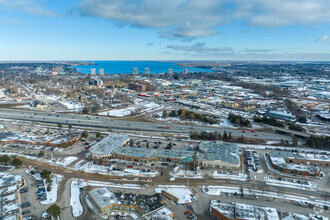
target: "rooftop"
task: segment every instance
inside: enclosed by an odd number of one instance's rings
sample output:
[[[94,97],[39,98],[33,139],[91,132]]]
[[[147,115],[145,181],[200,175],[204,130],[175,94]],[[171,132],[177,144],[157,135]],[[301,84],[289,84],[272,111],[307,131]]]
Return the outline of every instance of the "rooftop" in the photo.
[[[230,143],[225,143],[221,141],[216,141],[218,142],[201,142],[199,148],[200,146],[200,150],[206,152],[203,154],[199,154],[199,155],[202,159],[203,160],[220,160],[227,163],[234,164],[240,164],[240,158],[238,145]]]
[[[114,153],[120,154],[123,155],[135,157],[144,158],[149,159],[147,158],[161,157],[165,157],[175,159],[180,159],[191,158],[191,160],[194,153],[190,151],[174,149],[173,150],[159,149],[151,149],[136,147],[122,147],[117,149]]]
[[[116,149],[129,139],[127,135],[124,135],[112,134],[110,135],[90,148],[90,152],[93,154],[100,154],[98,155],[110,154]]]
[[[118,201],[114,193],[113,193],[106,188],[97,188],[89,192],[90,195],[99,207],[100,208],[104,208],[112,204],[117,204],[118,202]]]
[[[279,220],[279,217],[276,209],[274,208],[259,206],[250,205],[239,203],[221,203],[215,200],[212,200],[210,207],[214,209],[226,216],[227,218],[252,220],[257,219]]]

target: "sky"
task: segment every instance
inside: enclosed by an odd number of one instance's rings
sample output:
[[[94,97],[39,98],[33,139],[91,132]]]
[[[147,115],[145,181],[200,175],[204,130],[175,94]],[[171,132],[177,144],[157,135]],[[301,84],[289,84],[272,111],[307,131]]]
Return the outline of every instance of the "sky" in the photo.
[[[301,61],[330,61],[330,0],[324,0],[148,0],[0,0],[0,60],[4,61],[11,60],[268,60]]]

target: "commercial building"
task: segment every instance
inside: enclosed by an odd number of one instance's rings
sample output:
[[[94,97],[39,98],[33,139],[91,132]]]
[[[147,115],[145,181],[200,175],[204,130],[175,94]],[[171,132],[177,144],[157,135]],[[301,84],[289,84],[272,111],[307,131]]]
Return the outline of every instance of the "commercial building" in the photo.
[[[67,147],[74,144],[76,142],[81,138],[81,135],[82,134],[74,132],[76,133],[70,133],[56,137],[55,138],[43,143],[44,146],[55,147]]]
[[[280,219],[277,210],[274,208],[259,206],[250,205],[238,203],[222,203],[218,200],[212,200],[210,206],[210,211],[213,216],[217,219],[222,220],[234,220],[261,219],[278,220]]]
[[[128,88],[139,92],[143,92],[146,91],[146,85],[137,83],[130,83],[128,86]]]
[[[287,120],[292,120],[296,118],[290,113],[282,111],[268,111],[267,114],[268,116],[273,117],[280,119]]]
[[[80,139],[81,135],[80,133],[70,133],[53,137],[47,136],[36,136],[22,135],[18,135],[8,132],[4,132],[0,134],[0,145],[13,144],[15,144],[27,146],[36,146],[40,145],[52,147],[66,147],[73,144]]]
[[[191,162],[193,159],[194,152],[185,150],[174,149],[170,150],[164,149],[151,149],[136,147],[122,147],[114,149],[111,154],[111,158],[114,159],[124,160],[133,162],[146,163],[163,162],[176,163]],[[200,152],[196,154],[202,166],[207,167],[227,169],[240,169],[241,165],[241,160],[238,148],[239,147],[235,144],[220,142],[202,142],[200,145]],[[109,158],[109,155],[106,156]]]
[[[167,162],[176,163],[187,162],[192,161],[192,158],[194,153],[190,151],[173,149],[175,150],[157,149],[151,149],[136,147],[122,147],[117,149],[112,153],[113,154],[111,158],[135,162],[147,163],[151,163],[159,161],[160,162]]]
[[[281,172],[290,174],[308,176],[319,176],[320,174],[320,168],[316,165],[320,163],[323,161],[317,160],[312,160],[308,157],[302,157],[301,154],[297,154],[297,155],[290,152],[282,151],[274,151],[266,155],[271,165],[275,170],[277,170]],[[326,164],[330,163],[326,162]]]
[[[207,167],[227,169],[240,169],[241,167],[241,156],[239,152],[239,149],[237,144],[227,143],[221,141],[218,141],[214,142],[201,142],[199,146],[199,149],[201,153],[197,156],[199,156],[199,160],[201,160],[202,166]]]
[[[95,208],[98,213],[104,215],[106,214],[115,216],[119,214],[125,214],[126,216],[130,216],[134,219],[144,219],[151,220],[153,216],[164,215],[165,219],[173,219],[173,213],[165,207],[163,205],[163,197],[161,194],[157,193],[153,195],[146,195],[127,193],[116,193],[112,192],[106,188],[96,188],[88,193],[88,199]]]
[[[112,154],[114,150],[125,145],[129,142],[129,137],[126,135],[110,134],[110,135],[90,148],[90,153],[93,158],[97,158],[110,159]]]

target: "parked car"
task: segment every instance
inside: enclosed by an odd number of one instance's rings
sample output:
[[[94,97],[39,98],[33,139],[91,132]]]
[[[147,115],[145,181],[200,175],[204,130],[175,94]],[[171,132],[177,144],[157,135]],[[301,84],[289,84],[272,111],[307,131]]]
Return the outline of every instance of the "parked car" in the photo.
[[[191,214],[191,211],[189,210],[184,213],[186,215]]]
[[[25,215],[31,213],[30,210],[26,210],[22,212],[22,215]]]
[[[31,206],[31,203],[29,202],[25,202],[21,204],[21,207],[24,208]]]
[[[20,193],[24,193],[28,192],[28,188],[22,188],[21,190],[20,188]]]

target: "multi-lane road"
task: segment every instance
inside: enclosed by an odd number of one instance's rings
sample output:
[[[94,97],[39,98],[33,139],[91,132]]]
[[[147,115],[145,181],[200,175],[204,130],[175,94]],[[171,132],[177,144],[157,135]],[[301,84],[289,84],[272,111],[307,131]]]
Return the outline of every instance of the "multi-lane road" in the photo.
[[[225,130],[232,133],[232,136],[238,137],[242,136],[249,138],[272,140],[291,140],[291,137],[283,134],[260,132],[253,133],[247,130],[245,133],[238,129],[226,128],[210,126],[202,126],[178,124],[172,124],[161,122],[142,122],[119,120],[107,117],[77,114],[69,113],[71,114],[47,112],[31,111],[7,109],[0,109],[0,118],[5,119],[27,121],[38,123],[44,123],[55,124],[60,123],[64,125],[70,124],[74,126],[78,126],[92,129],[95,128],[118,130],[135,131],[158,132],[185,133],[189,133],[193,131],[199,132],[204,131],[220,132],[222,134]],[[158,125],[165,125],[170,127],[170,129],[163,128],[159,128]]]

